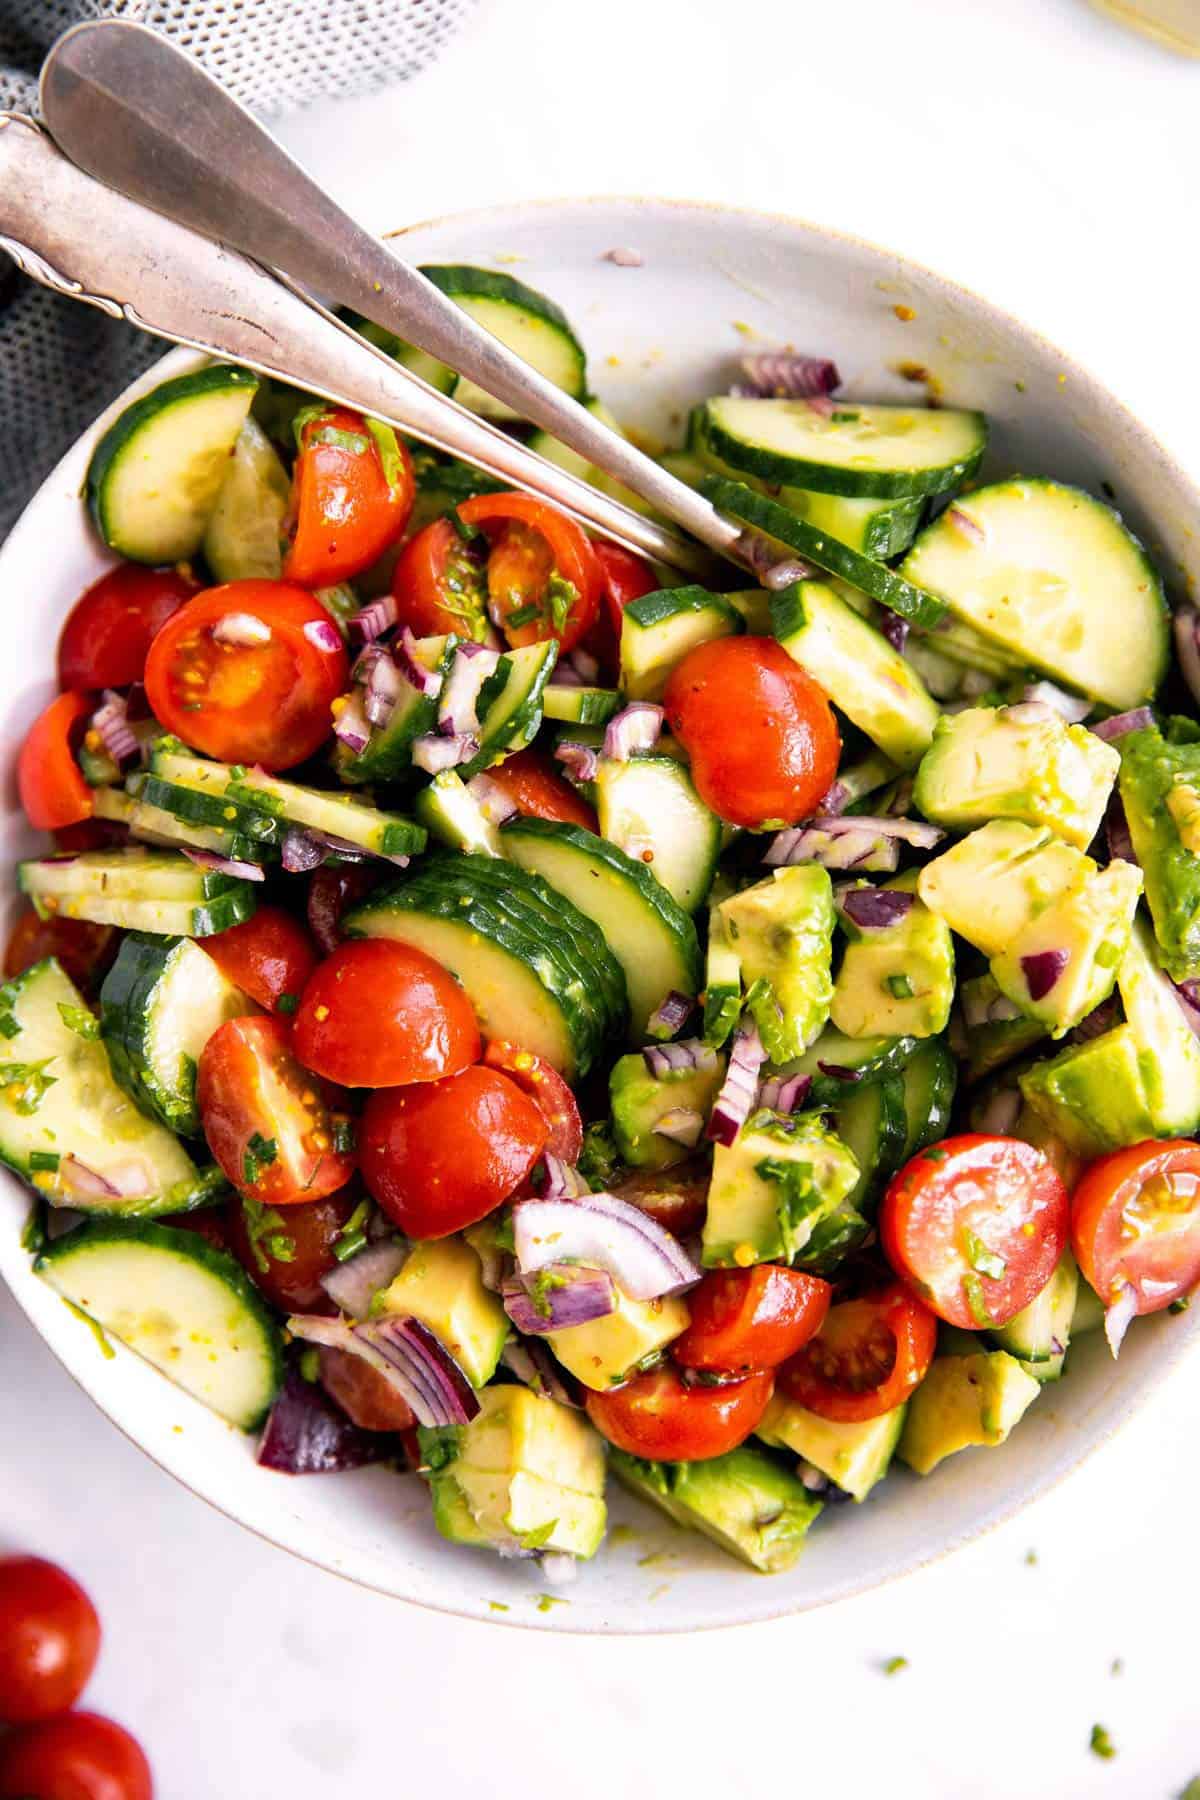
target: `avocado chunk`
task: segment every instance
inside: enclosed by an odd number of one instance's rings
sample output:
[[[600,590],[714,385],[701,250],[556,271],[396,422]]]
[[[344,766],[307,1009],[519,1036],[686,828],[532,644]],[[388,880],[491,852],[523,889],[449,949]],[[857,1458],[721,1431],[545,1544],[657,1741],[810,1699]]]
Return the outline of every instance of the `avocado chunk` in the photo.
[[[499,1548],[563,1551],[585,1559],[593,1555],[603,1539],[606,1522],[604,1494],[605,1466],[601,1440],[580,1412],[515,1385],[488,1387],[480,1396],[480,1413],[466,1426],[419,1430],[422,1455],[429,1468],[437,1528],[460,1542],[483,1542]]]
[[[807,1531],[821,1511],[821,1502],[805,1489],[797,1477],[762,1452],[744,1444],[724,1455],[698,1462],[668,1463],[643,1461],[616,1449],[609,1452],[612,1471],[629,1491],[657,1506],[679,1525],[698,1530],[736,1558],[763,1573],[778,1573],[791,1567],[799,1556]]]
[[[1025,1372],[1041,1385],[1059,1379],[1063,1371],[1079,1289],[1079,1270],[1069,1247],[1064,1252],[1050,1280],[1028,1305],[1006,1323],[987,1334],[994,1344],[1017,1358]]]
[[[1140,920],[1135,923],[1126,952],[1116,976],[1127,1020],[1138,1046],[1142,1083],[1156,1135],[1174,1136],[1191,1134],[1200,1122],[1200,1046],[1184,1014],[1172,984],[1158,967],[1153,937]]]
[[[702,1260],[706,1267],[745,1267],[760,1261],[790,1261],[804,1251],[821,1222],[834,1214],[859,1181],[859,1166],[851,1150],[812,1112],[786,1115],[763,1108],[749,1116],[731,1145],[716,1145],[703,1237]]]
[[[931,745],[917,769],[913,800],[924,817],[954,830],[968,830],[994,819],[1015,820],[1033,827],[1044,826],[1077,848],[1085,850],[1097,833],[1121,763],[1120,752],[1081,725],[1069,725],[1051,707],[1025,704],[1002,707],[975,707],[940,719]]]
[[[1098,866],[1078,850],[1058,840],[1047,828],[1037,828],[1013,821],[994,820],[975,831],[925,866],[918,879],[918,892],[925,905],[940,916],[950,928],[990,957],[1003,953],[1034,918],[1071,889],[1080,886]]]
[[[483,1285],[479,1255],[459,1237],[452,1237],[417,1242],[394,1280],[372,1302],[375,1316],[406,1316],[418,1319],[433,1332],[457,1362],[474,1387],[483,1388],[496,1370],[510,1327],[500,1299]]]
[[[1200,800],[1200,743],[1168,743],[1155,727],[1127,733],[1120,741],[1119,790],[1136,856],[1144,871],[1146,895],[1163,965],[1177,981],[1200,976],[1200,834],[1195,817]]]
[[[615,1063],[610,1076],[610,1104],[614,1138],[623,1160],[631,1166],[661,1170],[687,1159],[693,1147],[658,1133],[656,1127],[665,1115],[679,1110],[696,1111],[706,1120],[724,1077],[725,1061],[715,1050],[703,1045],[700,1065],[668,1070],[660,1075],[652,1074],[641,1051],[623,1056]]]
[[[800,1055],[819,1033],[827,1020],[832,996],[831,961],[834,914],[829,872],[815,864],[776,869],[766,880],[725,899],[715,910],[724,942],[736,957],[743,991],[742,1002],[753,1016],[769,1058],[778,1064]]]
[[[1142,871],[1130,863],[1117,859],[1048,906],[1019,933],[1009,948],[991,959],[990,970],[1002,993],[1055,1037],[1062,1037],[1110,994],[1129,943],[1132,924],[1142,886]]]
[[[971,1354],[936,1357],[908,1404],[908,1413],[898,1446],[898,1456],[920,1475],[928,1474],[947,1456],[971,1446],[993,1446],[1003,1442],[1041,1391],[1038,1382],[1006,1351],[983,1351]]]
[[[864,1501],[870,1491],[886,1474],[904,1425],[907,1409],[903,1404],[870,1420],[848,1423],[828,1421],[775,1393],[757,1429],[757,1435],[770,1446],[790,1450],[859,1502]]]
[[[647,1358],[661,1351],[685,1329],[690,1319],[686,1303],[675,1295],[647,1301],[633,1299],[616,1289],[614,1312],[595,1320],[545,1335],[546,1341],[561,1364],[588,1388],[602,1392],[627,1380]]]
[[[850,1037],[883,1036],[931,1037],[945,1030],[954,996],[954,953],[950,928],[916,896],[917,874],[909,873],[883,885],[884,890],[910,894],[913,902],[907,913],[890,926],[865,929],[855,925],[842,910],[838,917],[849,940],[835,985],[830,1015],[834,1025]]]

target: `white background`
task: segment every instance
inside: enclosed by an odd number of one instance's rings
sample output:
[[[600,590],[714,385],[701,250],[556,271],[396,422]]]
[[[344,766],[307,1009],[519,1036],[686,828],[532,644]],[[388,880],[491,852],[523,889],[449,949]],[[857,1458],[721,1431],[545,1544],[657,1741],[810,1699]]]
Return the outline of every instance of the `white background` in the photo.
[[[527,1791],[574,1800],[675,1791],[699,1799],[766,1786],[827,1796],[1170,1800],[1200,1768],[1196,1673],[1198,1435],[1195,1361],[1147,1403],[1143,1415],[1063,1488],[974,1548],[882,1592],[803,1619],[680,1640],[590,1641],[518,1634],[437,1617],[355,1590],[256,1541],[162,1476],[95,1411],[0,1295],[0,1526],[10,1544],[64,1560],[94,1592],[108,1635],[91,1702],[131,1725],[153,1756],[161,1800],[308,1800],[349,1789],[458,1797]],[[478,21],[419,82],[368,100],[323,107],[287,122],[285,140],[371,225],[381,229],[454,209],[548,194],[649,193],[733,202],[806,216],[886,242],[982,291],[1076,352],[1189,459],[1198,388],[1197,188],[1200,183],[1200,70],[1098,19],[1077,0],[488,0]],[[1092,1723],[1107,1725],[1119,1754],[1104,1764],[1087,1750]],[[911,1667],[888,1679],[879,1665],[896,1653]]]

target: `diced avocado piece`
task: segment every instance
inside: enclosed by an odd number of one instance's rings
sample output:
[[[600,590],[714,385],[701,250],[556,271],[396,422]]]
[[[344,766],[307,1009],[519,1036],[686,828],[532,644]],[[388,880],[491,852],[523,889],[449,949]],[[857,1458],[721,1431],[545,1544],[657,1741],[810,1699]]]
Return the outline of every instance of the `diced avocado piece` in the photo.
[[[774,1573],[789,1569],[799,1556],[807,1531],[821,1511],[821,1502],[806,1489],[796,1476],[762,1452],[744,1444],[724,1455],[698,1462],[668,1463],[643,1461],[616,1449],[609,1453],[611,1470],[628,1490],[658,1507],[679,1525],[698,1530],[735,1557],[760,1572]]]
[[[1021,1108],[1010,1134],[1022,1139],[1042,1151],[1058,1172],[1068,1190],[1072,1191],[1082,1172],[1082,1160],[1058,1134],[1022,1099]]]
[[[582,1383],[595,1391],[604,1391],[625,1381],[647,1359],[663,1349],[687,1327],[689,1315],[685,1300],[672,1296],[646,1301],[632,1299],[617,1288],[613,1312],[596,1320],[546,1335],[546,1340],[559,1362]]]
[[[1037,915],[1096,870],[1097,865],[1077,849],[1058,840],[1048,829],[995,819],[960,841],[924,867],[917,883],[921,900],[954,930],[990,957],[1002,953]]]
[[[1069,1247],[1064,1252],[1049,1281],[1030,1303],[1004,1325],[988,1333],[992,1342],[1018,1359],[1023,1369],[1040,1384],[1058,1380],[1063,1370],[1079,1288],[1079,1270]]]
[[[725,1059],[706,1046],[702,1066],[668,1070],[660,1076],[652,1075],[641,1051],[623,1056],[615,1063],[610,1076],[610,1103],[614,1136],[622,1158],[630,1166],[661,1169],[682,1161],[692,1153],[690,1146],[658,1133],[655,1128],[664,1115],[680,1109],[698,1111],[706,1120],[724,1077]]]
[[[956,830],[968,830],[997,818],[1048,828],[1079,849],[1086,849],[1098,831],[1121,761],[1118,750],[1081,725],[1070,725],[1050,707],[977,707],[942,717],[916,774],[913,796],[917,808],[930,820]]]
[[[1134,925],[1129,944],[1116,975],[1128,1025],[1138,1045],[1142,1084],[1157,1136],[1178,1136],[1192,1133],[1200,1122],[1200,1046],[1181,1008],[1172,985],[1157,965],[1153,938],[1140,919]]]
[[[914,895],[910,910],[892,926],[861,930],[843,913],[839,915],[848,943],[834,989],[830,1015],[835,1026],[851,1037],[886,1035],[923,1038],[940,1034],[948,1022],[954,994],[954,952],[950,928],[916,896],[917,877],[913,871],[883,885],[885,889]]]
[[[1057,1038],[1065,1034],[1110,994],[1130,940],[1130,932],[1142,886],[1142,873],[1135,865],[1118,859],[1051,904],[1024,928],[1005,951],[991,958],[990,971],[1003,994]],[[1065,952],[1067,960],[1055,974],[1055,958]]]
[[[1200,743],[1168,743],[1155,727],[1127,733],[1120,741],[1119,789],[1134,849],[1145,875],[1145,890],[1163,965],[1176,981],[1200,976],[1200,841],[1195,828],[1195,806],[1200,797]]]
[[[1077,1155],[1087,1160],[1114,1148],[1143,1141],[1156,1135],[1142,1080],[1140,1050],[1129,1024],[1124,1024],[1091,1041],[1071,1047],[1050,1060],[1034,1064],[1019,1076],[1020,1091],[1028,1107]]]
[[[703,1238],[702,1259],[706,1267],[746,1267],[755,1262],[791,1259],[804,1250],[819,1223],[833,1214],[854,1188],[860,1175],[857,1160],[847,1146],[825,1126],[818,1112],[783,1114],[762,1108],[748,1118],[732,1144],[716,1146]]]
[[[992,1446],[1004,1441],[1040,1392],[1040,1385],[1005,1351],[984,1351],[973,1354],[936,1357],[908,1404],[908,1413],[898,1447],[898,1456],[920,1475],[928,1474],[947,1456],[971,1446]]]
[[[479,1255],[459,1236],[417,1242],[393,1282],[376,1298],[372,1308],[378,1316],[406,1316],[418,1319],[430,1329],[458,1363],[474,1387],[482,1389],[494,1373],[510,1327],[500,1299],[483,1285]]]
[[[815,864],[775,869],[770,878],[725,899],[718,908],[725,939],[737,954],[746,1005],[752,1014],[770,1060],[780,1063],[801,1055],[827,1022],[832,994],[831,959],[834,912],[829,872]]]
[[[719,1046],[725,1043],[736,1027],[742,1007],[741,967],[737,951],[727,930],[721,910],[721,905],[710,906],[705,979],[703,1030],[705,1041],[712,1046]]]
[[[442,1536],[453,1542],[473,1547],[488,1547],[491,1541],[483,1529],[476,1523],[462,1490],[455,1479],[451,1468],[431,1474],[429,1481],[435,1527]]]
[[[770,1446],[791,1450],[860,1503],[886,1473],[903,1429],[907,1408],[903,1404],[867,1421],[847,1423],[829,1421],[775,1393],[757,1429],[757,1435]]]

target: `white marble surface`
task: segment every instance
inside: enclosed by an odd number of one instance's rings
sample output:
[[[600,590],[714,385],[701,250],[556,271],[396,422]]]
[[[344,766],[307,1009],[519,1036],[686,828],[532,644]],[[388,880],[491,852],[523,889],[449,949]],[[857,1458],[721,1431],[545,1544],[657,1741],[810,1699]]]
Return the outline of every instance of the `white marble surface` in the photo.
[[[614,1790],[721,1796],[761,1780],[831,1796],[1004,1800],[1016,1795],[1170,1800],[1200,1768],[1200,1722],[1194,1700],[1195,1496],[1200,1467],[1194,1361],[1148,1402],[1142,1416],[1061,1489],[972,1549],[881,1592],[804,1619],[684,1640],[594,1641],[515,1635],[425,1614],[353,1589],[260,1543],[175,1486],[104,1422],[0,1295],[0,1530],[4,1542],[60,1558],[90,1586],[106,1622],[106,1650],[90,1699],[140,1732],[155,1762],[162,1800],[317,1800],[336,1786],[465,1797],[496,1790],[607,1800]],[[647,192],[732,202],[808,216],[892,244],[980,289],[1073,349],[1197,465],[1195,192],[1200,159],[1200,69],[1117,31],[1077,0],[861,0],[825,8],[790,0],[604,0],[487,0],[481,17],[439,67],[405,90],[311,112],[286,124],[286,141],[379,229],[444,211],[550,193]],[[1104,1764],[1087,1751],[1093,1723],[1107,1725],[1119,1754]],[[879,1666],[897,1653],[911,1666],[888,1679]]]

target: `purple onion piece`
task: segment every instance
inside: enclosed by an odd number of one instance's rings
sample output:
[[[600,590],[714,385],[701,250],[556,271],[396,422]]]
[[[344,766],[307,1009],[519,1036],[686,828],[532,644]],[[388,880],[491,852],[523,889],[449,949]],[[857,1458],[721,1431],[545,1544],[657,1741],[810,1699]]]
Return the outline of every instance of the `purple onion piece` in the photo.
[[[687,1022],[695,1006],[695,999],[672,989],[649,1017],[646,1028],[648,1036],[658,1039],[672,1039]]]
[[[301,1475],[348,1471],[394,1455],[400,1441],[395,1434],[368,1432],[356,1427],[318,1384],[305,1380],[296,1367],[289,1368],[264,1428],[256,1459],[260,1466],[282,1473]]]
[[[112,1198],[121,1196],[121,1189],[72,1153],[68,1153],[61,1158],[58,1169],[59,1186],[64,1193],[81,1198]]]
[[[558,1365],[547,1346],[534,1337],[526,1342],[510,1341],[501,1353],[501,1363],[524,1385],[543,1397],[578,1410],[582,1410],[584,1391],[581,1384]]]
[[[1174,629],[1177,653],[1182,674],[1193,700],[1200,704],[1200,613],[1188,607],[1175,614]]]
[[[947,508],[945,516],[947,520],[961,535],[977,545],[984,545],[987,541],[986,531],[975,518],[955,504]]]
[[[1047,706],[1069,724],[1081,723],[1092,709],[1092,703],[1068,692],[1046,679],[1026,686],[1023,691],[1023,703]]]
[[[700,1278],[701,1272],[674,1237],[639,1208],[608,1193],[590,1193],[573,1200],[520,1201],[513,1208],[514,1245],[520,1274],[533,1275],[549,1264],[569,1260],[587,1267],[605,1269],[626,1295],[634,1299],[649,1300],[680,1291]]]
[[[566,741],[557,744],[554,756],[565,765],[568,775],[577,782],[587,783],[595,780],[599,769],[599,752],[592,746]]]
[[[519,809],[505,790],[484,772],[470,778],[466,784],[468,790],[476,801],[485,820],[498,826],[517,814]]]
[[[1110,995],[1083,1018],[1069,1034],[1068,1041],[1072,1044],[1089,1042],[1104,1034],[1119,1023],[1120,1010],[1116,996]],[[1200,1025],[1200,1010],[1189,1021],[1195,1031]],[[1185,1004],[1185,1014],[1189,1011]]]
[[[906,918],[914,904],[915,896],[907,892],[866,885],[844,889],[840,899],[840,909],[853,924],[863,930],[886,929]]]
[[[599,679],[600,665],[596,657],[582,648],[577,648],[569,655],[568,662],[584,685],[595,685]]]
[[[1064,949],[1052,949],[1021,956],[1020,963],[1031,1000],[1037,1002],[1046,996],[1055,986],[1070,962],[1070,953]]]
[[[372,659],[363,692],[364,711],[371,726],[385,728],[392,716],[404,682],[400,672],[390,657],[385,654]]]
[[[660,736],[665,715],[662,707],[649,702],[635,701],[627,705],[611,719],[606,727],[603,748],[605,756],[617,761],[626,761],[636,752],[652,749]]]
[[[890,645],[899,653],[903,654],[907,643],[910,627],[908,621],[885,606],[879,621],[879,628]]]
[[[315,647],[324,652],[335,653],[342,649],[342,637],[330,618],[306,622],[302,629],[304,637]]]
[[[504,1282],[502,1292],[504,1310],[518,1330],[528,1335],[543,1335],[585,1324],[611,1314],[615,1308],[615,1291],[611,1275],[605,1270],[564,1262],[545,1263],[535,1274],[516,1274]]]
[[[381,1241],[360,1251],[321,1277],[321,1286],[340,1311],[354,1320],[366,1319],[372,1298],[377,1292],[389,1285],[404,1264],[407,1254],[405,1247],[392,1241]]]
[[[350,615],[347,624],[349,632],[362,643],[369,645],[384,635],[396,622],[394,603],[391,596],[387,595],[371,601]]]
[[[1138,1295],[1135,1286],[1126,1280],[1120,1284],[1120,1292],[1107,1308],[1105,1314],[1104,1331],[1114,1361],[1118,1358],[1120,1349],[1129,1326],[1138,1313]]]
[[[561,688],[579,688],[586,685],[577,670],[568,662],[557,662],[549,678],[548,685]]]
[[[785,1114],[798,1110],[802,1106],[811,1086],[812,1077],[802,1072],[788,1076],[772,1076],[763,1081],[757,1101],[762,1107]]]
[[[452,664],[441,693],[438,711],[438,729],[443,735],[454,738],[477,735],[480,728],[477,705],[482,687],[495,671],[499,662],[499,653],[477,643],[463,643],[456,646]]]
[[[1011,1135],[1021,1112],[1022,1097],[1018,1088],[1005,1086],[998,1089],[989,1098],[979,1118],[979,1129],[986,1134],[1002,1136]]]
[[[717,1052],[699,1038],[646,1046],[642,1051],[648,1071],[658,1080],[676,1072],[714,1069],[717,1064]]]
[[[326,851],[313,834],[299,827],[293,826],[286,831],[281,848],[282,867],[288,873],[306,873],[320,866],[326,859]]]
[[[764,864],[775,868],[814,863],[830,869],[845,870],[858,869],[875,872],[895,872],[899,862],[899,839],[866,830],[853,829],[838,833],[796,826],[780,833],[772,842],[763,858]]]
[[[400,1317],[353,1325],[344,1320],[314,1315],[292,1315],[287,1324],[293,1336],[309,1342],[344,1350],[365,1360],[382,1375],[409,1406],[420,1424],[434,1426],[468,1422],[478,1410],[478,1400],[466,1377],[438,1339],[419,1321]]]
[[[420,659],[417,647],[417,640],[409,627],[405,626],[393,649],[397,666],[406,681],[426,698],[436,698],[440,695],[444,679],[441,673],[429,670]]]
[[[831,360],[784,350],[755,353],[742,358],[741,366],[745,379],[742,390],[747,397],[770,398],[807,398],[832,394],[841,385],[837,366]]]
[[[272,629],[269,624],[252,613],[234,611],[222,616],[211,629],[211,637],[218,642],[245,648],[261,647],[272,640]]]
[[[760,1071],[767,1056],[757,1029],[743,1014],[743,1020],[734,1035],[726,1075],[711,1112],[706,1132],[708,1138],[726,1147],[733,1143],[757,1099]]]
[[[847,1084],[853,1084],[859,1082],[862,1078],[862,1071],[829,1061],[818,1060],[817,1065],[818,1070],[828,1078]]]
[[[796,583],[809,579],[815,573],[812,566],[794,558],[772,563],[761,572],[762,584],[771,592],[780,592]]]
[[[539,1198],[548,1200],[576,1198],[590,1192],[588,1185],[577,1169],[551,1152],[545,1151],[542,1160],[546,1179]]]
[[[920,849],[932,849],[944,838],[945,832],[939,828],[921,821],[896,816],[842,815],[816,814],[809,822],[809,828],[833,833],[849,831],[866,830],[885,837],[893,837]]]
[[[705,1123],[703,1115],[699,1110],[689,1107],[669,1108],[654,1124],[654,1133],[688,1148],[695,1148],[701,1137]]]
[[[433,733],[419,736],[413,740],[412,759],[415,765],[430,774],[436,774],[470,761],[479,751],[479,739],[472,734],[449,736]]]
[[[336,717],[333,727],[334,736],[354,754],[361,754],[368,746],[372,727],[366,715],[362,694],[356,691],[346,698],[346,703]]]
[[[1104,824],[1105,836],[1110,860],[1124,860],[1136,864],[1137,860],[1124,807],[1118,791],[1114,789],[1107,805]]]
[[[106,751],[120,767],[140,758],[141,746],[129,722],[126,698],[111,689],[105,689],[102,704],[92,716],[91,725],[98,733]]]
[[[1150,707],[1142,706],[1113,716],[1107,719],[1094,722],[1088,727],[1094,734],[1108,742],[1112,742],[1133,731],[1151,728],[1154,723],[1154,717]]]
[[[261,882],[265,880],[265,871],[260,865],[239,860],[223,857],[214,852],[194,849],[184,846],[183,853],[188,859],[198,866],[248,881]]]

